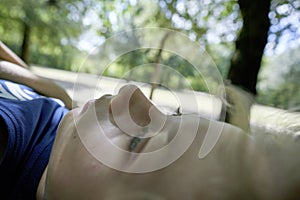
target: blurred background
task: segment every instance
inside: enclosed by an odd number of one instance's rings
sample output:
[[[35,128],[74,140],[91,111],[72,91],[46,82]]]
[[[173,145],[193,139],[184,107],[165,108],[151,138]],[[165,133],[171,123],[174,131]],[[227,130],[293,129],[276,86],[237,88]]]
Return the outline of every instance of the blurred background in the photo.
[[[224,80],[230,79],[232,83],[239,85],[251,93],[256,94],[257,103],[274,107],[296,111],[300,109],[300,11],[300,1],[294,0],[240,0],[236,1],[224,0],[115,0],[108,1],[90,0],[0,0],[0,39],[23,59],[32,66],[36,66],[95,74],[99,73],[97,54],[93,49],[99,46],[115,33],[120,31],[143,27],[160,27],[172,29],[184,33],[193,41],[199,44],[209,55],[219,70]],[[106,76],[115,77],[123,77],[125,73],[134,67],[146,63],[158,63],[172,67],[182,74],[189,82],[194,90],[207,92],[207,88],[202,78],[196,75],[189,63],[181,57],[167,52],[161,52],[157,50],[142,49],[128,53],[116,60],[109,69],[104,72]],[[155,67],[150,67],[141,72],[134,71],[126,77],[135,81],[142,81],[155,73]],[[183,87],[177,79],[165,73],[160,77],[171,89],[179,89]],[[139,43],[138,38],[127,38],[126,42]],[[157,38],[163,45],[168,36]],[[87,55],[94,54],[87,59]]]

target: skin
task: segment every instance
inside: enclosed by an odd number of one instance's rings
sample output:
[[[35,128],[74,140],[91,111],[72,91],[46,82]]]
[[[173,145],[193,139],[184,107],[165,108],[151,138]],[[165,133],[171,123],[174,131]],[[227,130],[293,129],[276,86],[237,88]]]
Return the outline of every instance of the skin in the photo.
[[[231,199],[237,196],[252,199],[272,199],[271,175],[268,169],[268,164],[255,141],[240,129],[224,123],[200,118],[196,116],[167,116],[161,112],[134,86],[127,86],[121,90],[117,96],[105,96],[99,99],[89,102],[82,108],[75,109],[65,116],[59,128],[53,148],[47,170],[41,180],[37,195],[38,199],[87,199],[222,199]],[[102,125],[102,129],[113,144],[127,152],[132,138],[124,133],[114,120],[123,114],[123,109],[116,113],[112,112],[114,106],[122,108],[127,95],[131,91],[135,91],[130,98],[129,110],[133,120],[138,124],[149,124],[149,109],[154,108],[155,116],[166,120],[162,131],[166,134],[159,134],[138,144],[134,151],[141,153],[154,151],[168,144],[175,136],[180,125],[185,130],[184,134],[188,134],[194,124],[198,124],[197,135],[190,147],[184,153],[181,157],[166,167],[146,173],[127,173],[114,169],[97,159],[95,155],[83,145],[82,137],[92,137],[99,130],[98,123]],[[97,140],[94,149],[101,148],[117,165],[122,166],[127,170],[153,164],[151,160],[145,161],[139,155],[131,154],[125,156],[121,154],[113,154],[104,138],[99,137],[91,140]],[[222,133],[216,145],[207,157],[200,160],[197,156],[205,134],[211,134],[209,126],[222,126]],[[175,148],[161,155],[159,162],[170,156]],[[91,120],[91,113],[96,113],[98,124]],[[84,133],[77,131],[85,129]],[[73,125],[76,120],[77,126]],[[255,178],[260,177],[258,182]]]
[[[0,79],[8,80],[13,82],[18,83],[29,86],[37,92],[45,96],[57,98],[61,100],[65,103],[66,107],[70,109],[72,108],[72,101],[71,99],[64,89],[49,80],[47,80],[32,73],[28,68],[27,64],[13,52],[3,43],[0,40],[0,61],[0,75]],[[6,129],[6,126],[1,117],[0,122],[0,162],[4,155],[8,140]]]
[[[17,83],[23,84],[28,86],[35,90],[37,92],[45,96],[61,99],[63,101],[67,108],[71,109],[72,107],[72,100],[63,88],[62,88],[53,82],[49,80],[45,79],[34,74],[29,70],[18,65],[5,61],[0,61],[0,79],[8,80]]]
[[[38,76],[34,74],[28,69],[28,65],[12,51],[3,43],[0,40],[0,79],[8,80],[13,82],[18,83],[29,86],[37,92],[45,96],[57,98],[63,101],[67,108],[72,109],[72,105],[76,106],[65,90],[51,81]],[[1,162],[5,152],[8,141],[8,136],[7,134],[6,125],[1,117],[0,120],[0,162]],[[46,177],[42,176],[41,181]],[[38,189],[37,193],[39,193],[38,191],[42,189]]]
[[[2,42],[0,40],[0,59],[7,61],[11,63],[13,63],[19,66],[26,68],[28,68],[28,65],[21,59],[12,51]]]
[[[65,116],[59,128],[51,155],[50,161],[41,178],[37,193],[37,199],[137,199],[281,199],[295,199],[299,198],[300,175],[298,171],[299,162],[294,155],[298,156],[299,146],[295,140],[283,140],[286,148],[272,147],[268,141],[259,142],[253,137],[236,127],[220,122],[207,120],[194,115],[168,116],[161,112],[134,86],[127,86],[120,90],[117,96],[105,96],[99,99],[88,102],[84,107],[75,109]],[[65,102],[67,106],[71,108],[72,101],[63,90],[51,82],[34,75],[28,70],[20,68],[21,63],[15,59],[11,61],[6,56],[11,54],[0,45],[0,58],[10,62],[0,62],[0,78],[24,84],[47,96],[59,98]],[[150,159],[142,159],[145,153],[159,151],[172,142],[181,133],[187,141],[191,134],[196,131],[196,136],[189,147],[179,158],[165,167],[154,169],[146,173],[128,173],[128,172],[165,161],[181,148],[181,142],[175,148],[171,148],[164,152],[154,161]],[[210,153],[205,158],[199,159],[198,154],[205,136],[216,132],[216,127],[222,128],[220,138]],[[160,122],[164,122],[160,133],[147,139],[143,139],[137,144],[132,146],[133,137],[125,133],[123,125],[130,127],[130,118],[137,126],[130,130],[134,133],[152,133]],[[0,161],[5,150],[7,139],[4,123],[0,124]],[[123,154],[112,151],[110,142],[129,153]],[[109,165],[98,157],[104,154],[113,165]],[[126,103],[129,97],[129,108]],[[117,170],[116,166],[124,171]],[[184,131],[178,133],[178,129]]]

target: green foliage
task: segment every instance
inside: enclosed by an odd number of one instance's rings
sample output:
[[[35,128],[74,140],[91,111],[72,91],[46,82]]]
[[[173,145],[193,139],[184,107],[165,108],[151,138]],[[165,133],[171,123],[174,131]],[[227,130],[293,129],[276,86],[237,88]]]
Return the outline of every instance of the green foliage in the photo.
[[[114,0],[110,1],[94,0],[0,0],[0,39],[20,55],[24,34],[24,24],[30,26],[30,41],[31,63],[70,70],[76,70],[84,59],[85,54],[78,49],[80,39],[85,31],[93,31],[106,39],[116,32],[141,27],[161,27],[174,29],[187,34],[191,40],[199,43],[213,59],[224,79],[230,66],[230,59],[234,51],[234,43],[242,27],[242,20],[237,1],[225,0],[153,0],[149,1],[127,0]],[[297,90],[299,73],[299,55],[288,56],[294,63],[290,63],[282,58],[274,62],[266,63],[273,72],[285,65],[285,71],[280,71],[280,76],[274,79],[272,73],[259,77],[262,86],[259,90],[258,102],[284,108],[291,107],[299,103],[299,91]],[[271,0],[271,11],[269,15],[271,23],[268,41],[267,50],[276,49],[279,43],[286,40],[290,45],[299,38],[299,20],[292,20],[293,16],[299,16],[300,8],[300,1],[290,0]],[[142,49],[128,53],[115,61],[105,72],[106,75],[131,79],[151,82],[155,66],[150,64],[141,71],[136,67],[148,63],[156,63],[158,51]],[[183,75],[195,90],[208,91],[203,78],[197,75],[188,62],[179,56],[163,52],[158,64],[169,66]],[[168,73],[162,73],[160,77],[161,82],[172,88],[184,88],[183,83],[178,76]],[[86,67],[79,70],[91,73],[99,73],[97,55],[91,57],[85,62]],[[87,19],[92,18],[91,11],[98,17],[87,24]],[[139,43],[135,38],[125,38],[125,41]],[[269,60],[274,58],[266,57],[264,59]]]
[[[153,76],[155,72],[155,68],[157,64],[156,61],[159,50],[153,49],[139,49],[123,55],[108,67],[103,75],[126,79],[132,81],[136,81],[150,84],[153,80]],[[191,87],[195,90],[207,92],[208,90],[205,82],[193,65],[192,65],[183,58],[177,55],[175,55],[169,52],[163,52],[160,60],[158,64],[160,68],[159,83],[163,86],[172,89],[187,89]]]
[[[115,0],[107,2],[97,2],[101,5],[97,11],[99,14],[102,26],[99,30],[99,34],[108,37],[116,31],[147,26],[157,26],[171,28],[186,33],[191,39],[199,42],[206,50],[216,64],[222,76],[225,80],[230,63],[230,59],[234,50],[234,42],[242,26],[242,20],[237,1],[217,0],[211,0],[201,1],[193,0],[189,1],[177,0],[132,1],[124,0]],[[131,52],[118,60],[116,64],[107,71],[105,74],[118,77],[123,76],[124,73],[144,63],[152,63],[155,59],[155,53],[145,52]],[[287,19],[289,13],[299,11],[299,5],[293,1],[279,1],[273,0],[271,10],[269,16],[273,26],[277,24],[280,28],[282,26],[278,23]],[[172,55],[168,57],[160,60],[160,64],[164,64],[170,66],[178,66],[180,73],[183,73],[195,89],[205,91],[205,85],[202,80],[192,74],[189,74],[189,66],[181,60]],[[152,70],[149,69],[146,74],[138,74],[130,73],[130,80],[134,77],[138,80],[146,81],[145,75],[150,76]],[[279,41],[280,35],[283,31],[293,26],[286,26],[285,29],[276,29],[276,42]],[[180,87],[174,83],[179,81],[165,75],[165,79],[169,80],[169,85],[174,85],[171,87]],[[287,12],[282,12],[278,7],[286,4],[289,9]],[[271,90],[263,94],[271,95]],[[274,17],[272,12],[277,13]],[[112,18],[110,13],[114,13]],[[267,103],[267,101],[259,101],[261,102]],[[274,27],[270,33],[275,30]],[[271,43],[274,41],[268,39]]]
[[[300,91],[299,87],[300,81],[299,79],[300,75],[300,49],[293,49],[289,51],[277,56],[270,57],[263,67],[263,72],[262,72],[259,90],[259,94],[257,98],[258,103],[268,105],[285,109],[292,109],[295,107],[299,107],[300,103]]]
[[[195,40],[198,41],[199,40],[205,43],[210,42],[217,42],[209,39],[211,34],[215,34],[219,40],[227,42],[229,41],[231,42],[236,35],[241,26],[240,25],[241,20],[240,17],[237,2],[235,1],[229,1],[225,0],[221,1],[217,0],[200,1],[192,0],[194,1],[172,0],[160,0],[160,6],[161,10],[165,13],[168,19],[172,22],[172,26],[191,35],[195,36]],[[223,26],[227,26],[227,28],[218,27],[219,25]],[[231,38],[227,37],[231,35]]]
[[[1,14],[0,29],[1,40],[8,44],[10,46],[20,55],[21,51],[21,45],[23,40],[24,26],[27,25],[30,29],[29,47],[32,54],[29,61],[32,63],[36,63],[54,67],[60,67],[68,69],[70,66],[73,58],[72,54],[76,53],[76,49],[72,44],[72,40],[80,35],[84,29],[82,21],[83,16],[88,6],[83,3],[87,3],[89,1],[73,1],[69,0],[57,1],[53,1],[17,0],[2,0],[0,3]]]

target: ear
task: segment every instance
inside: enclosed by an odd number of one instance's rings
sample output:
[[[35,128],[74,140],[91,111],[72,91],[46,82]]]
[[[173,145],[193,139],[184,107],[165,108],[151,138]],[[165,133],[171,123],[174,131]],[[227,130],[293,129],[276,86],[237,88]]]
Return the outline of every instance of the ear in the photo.
[[[229,85],[225,86],[226,98],[225,96],[226,101],[225,105],[223,102],[223,108],[227,107],[226,108],[226,116],[225,121],[242,129],[247,132],[251,131],[250,130],[250,118],[251,108],[254,103],[254,96],[246,91],[242,89],[237,86],[233,85]]]

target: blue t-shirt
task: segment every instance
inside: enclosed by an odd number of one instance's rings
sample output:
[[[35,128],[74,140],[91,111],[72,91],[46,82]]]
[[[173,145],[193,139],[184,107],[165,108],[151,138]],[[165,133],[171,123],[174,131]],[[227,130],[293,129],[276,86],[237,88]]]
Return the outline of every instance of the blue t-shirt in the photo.
[[[43,172],[48,163],[51,150],[59,123],[63,117],[68,111],[65,107],[61,105],[59,101],[49,98],[44,97],[36,93],[30,88],[21,84],[17,84],[7,81],[0,80],[0,117],[2,117],[6,125],[6,131],[8,134],[8,142],[5,153],[0,165],[0,199],[35,199],[38,185]]]

